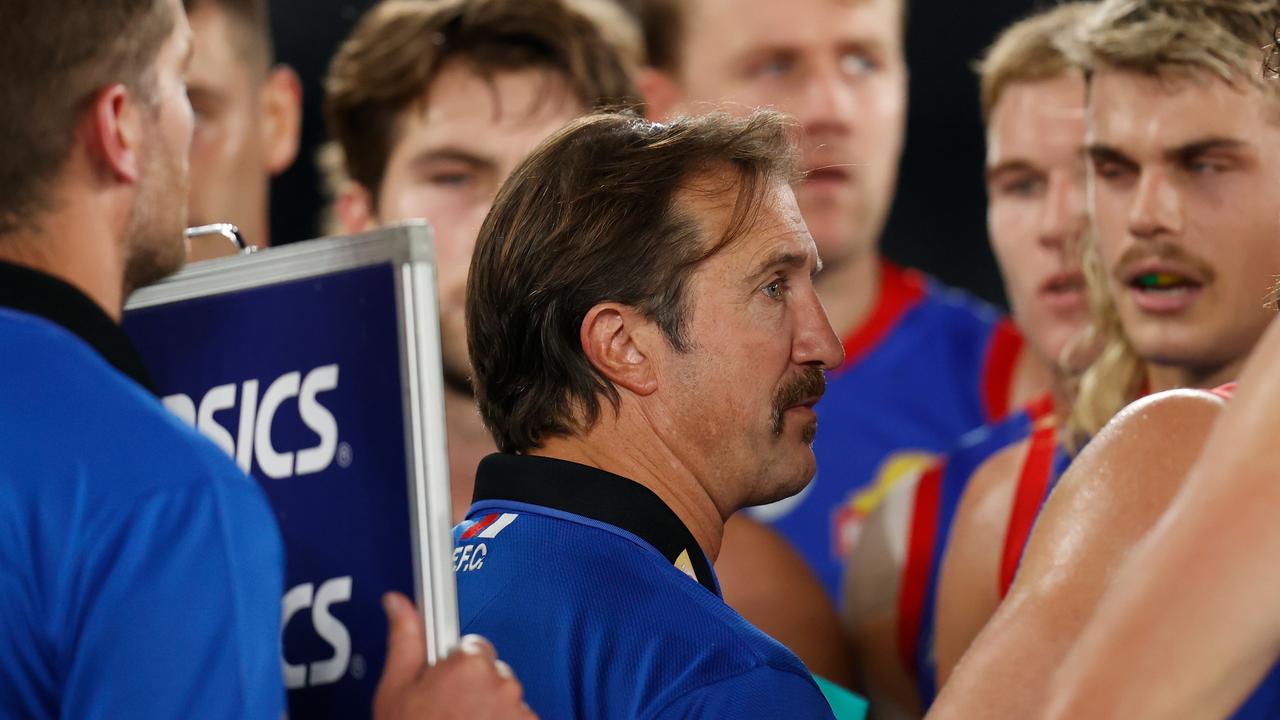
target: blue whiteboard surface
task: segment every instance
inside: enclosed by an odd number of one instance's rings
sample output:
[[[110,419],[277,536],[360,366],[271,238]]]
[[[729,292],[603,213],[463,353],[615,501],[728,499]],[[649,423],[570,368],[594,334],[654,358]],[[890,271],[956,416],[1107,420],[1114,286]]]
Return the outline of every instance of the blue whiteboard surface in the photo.
[[[415,582],[395,268],[386,263],[309,278],[129,310],[123,325],[139,349],[167,406],[217,443],[262,485],[276,514],[284,541],[286,560],[282,665],[292,719],[369,717],[373,693],[384,663],[386,628],[379,597],[390,589],[414,596]]]

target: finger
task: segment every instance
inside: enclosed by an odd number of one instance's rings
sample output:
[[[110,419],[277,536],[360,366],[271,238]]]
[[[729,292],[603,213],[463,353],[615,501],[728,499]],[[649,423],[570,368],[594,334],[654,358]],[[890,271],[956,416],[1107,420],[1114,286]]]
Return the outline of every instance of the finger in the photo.
[[[457,648],[457,652],[468,655],[473,655],[481,657],[493,662],[498,662],[498,658],[496,650],[491,643],[481,636],[472,634],[464,636],[460,639]]]
[[[388,651],[380,688],[392,693],[412,683],[419,675],[425,664],[425,639],[422,621],[412,603],[402,594],[392,592],[383,596],[383,604],[388,620]]]

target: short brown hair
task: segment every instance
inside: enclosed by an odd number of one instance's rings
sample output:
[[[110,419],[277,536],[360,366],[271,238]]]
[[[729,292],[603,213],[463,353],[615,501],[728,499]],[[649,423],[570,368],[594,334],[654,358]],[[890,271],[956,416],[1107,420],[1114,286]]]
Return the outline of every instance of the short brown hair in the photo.
[[[1275,83],[1263,83],[1263,63],[1267,49],[1275,43],[1275,32],[1280,22],[1280,0],[1106,0],[1082,24],[1068,48],[1077,62],[1088,71],[1106,67],[1160,76],[1201,72],[1207,72],[1233,84],[1245,79],[1273,92]]]
[[[1076,67],[1063,48],[1070,42],[1082,20],[1099,7],[1095,2],[1068,2],[1023,19],[1003,31],[976,66],[980,81],[981,107],[984,121],[989,123],[991,114],[1008,86],[1015,83],[1033,82],[1055,78]]]
[[[0,5],[0,44],[6,55],[0,73],[0,235],[35,229],[38,215],[50,209],[50,187],[70,155],[75,127],[88,99],[101,88],[116,82],[124,83],[146,103],[154,99],[153,64],[176,21],[165,0],[96,0],[86,3],[57,0],[4,0]]]
[[[617,0],[637,18],[643,29],[647,63],[653,67],[672,74],[680,69],[682,61],[680,49],[687,29],[685,14],[689,0]],[[909,14],[909,0],[899,0],[904,32]]]
[[[274,47],[271,30],[270,15],[266,0],[183,0],[186,11],[189,15],[207,6],[217,7],[236,23],[236,27],[243,32],[232,32],[232,38],[243,56],[258,70],[263,71],[269,68],[274,61]]]
[[[676,351],[690,347],[685,333],[687,285],[696,268],[750,229],[772,183],[785,183],[794,178],[795,160],[791,124],[777,113],[759,112],[738,120],[719,113],[657,125],[629,114],[603,114],[582,118],[549,139],[514,172],[501,189],[479,233],[467,287],[466,320],[474,389],[483,419],[502,452],[523,452],[541,445],[545,438],[587,430],[598,420],[602,394],[616,409],[621,398],[616,388],[587,360],[580,344],[580,327],[589,309],[603,301],[630,305],[656,322]],[[708,239],[680,197],[686,191],[734,198],[732,221],[721,237]]]
[[[384,0],[364,16],[334,57],[325,84],[325,113],[331,135],[341,145],[345,172],[376,198],[395,140],[396,121],[404,110],[417,103],[428,103],[427,89],[448,60],[462,57],[483,76],[529,68],[543,68],[563,76],[574,95],[588,108],[636,105],[640,96],[633,83],[634,66],[612,44],[593,18],[560,0]]]

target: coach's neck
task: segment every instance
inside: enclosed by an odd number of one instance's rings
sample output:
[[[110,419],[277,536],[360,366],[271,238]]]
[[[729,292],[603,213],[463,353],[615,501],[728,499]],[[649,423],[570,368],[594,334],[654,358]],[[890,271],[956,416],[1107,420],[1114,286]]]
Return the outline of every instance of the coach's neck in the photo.
[[[651,490],[681,521],[689,530],[710,562],[714,563],[718,556],[723,536],[725,517],[703,481],[646,423],[625,411],[617,417],[607,405],[602,410],[600,419],[590,431],[577,436],[548,438],[539,449],[530,450],[529,454],[565,460],[597,468],[629,479]]]

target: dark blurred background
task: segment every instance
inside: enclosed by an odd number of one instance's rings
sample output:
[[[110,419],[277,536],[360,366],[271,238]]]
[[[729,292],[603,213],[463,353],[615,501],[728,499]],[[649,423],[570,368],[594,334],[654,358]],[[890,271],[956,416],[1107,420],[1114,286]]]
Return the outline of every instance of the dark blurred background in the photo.
[[[951,284],[1003,305],[1003,292],[985,234],[985,196],[982,171],[984,150],[976,79],[970,66],[1001,29],[1043,3],[1035,0],[912,0],[906,51],[911,72],[909,126],[898,191],[885,238],[884,250],[895,261],[924,270]],[[270,0],[278,60],[296,67],[304,83],[305,105],[302,147],[297,164],[273,183],[271,236],[281,243],[318,236],[321,201],[314,154],[325,136],[320,108],[322,78],[333,51],[372,0]]]

